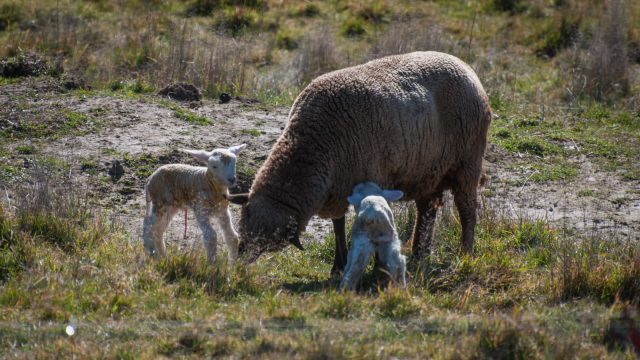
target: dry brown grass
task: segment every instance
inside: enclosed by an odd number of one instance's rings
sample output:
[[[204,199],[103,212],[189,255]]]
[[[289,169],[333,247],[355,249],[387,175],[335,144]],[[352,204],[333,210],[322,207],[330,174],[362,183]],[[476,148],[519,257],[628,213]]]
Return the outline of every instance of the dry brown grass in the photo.
[[[590,97],[597,100],[632,97],[638,81],[634,77],[634,65],[623,60],[637,52],[639,40],[640,26],[630,20],[640,13],[638,4],[618,0],[608,0],[603,8],[597,1],[528,2],[460,3],[411,1],[407,3],[388,0],[369,3],[353,0],[340,4],[291,2],[285,6],[275,1],[107,2],[103,1],[83,2],[68,0],[32,2],[17,0],[5,22],[6,29],[0,36],[5,45],[0,51],[0,57],[18,54],[19,50],[35,50],[64,65],[66,71],[83,76],[92,86],[100,88],[114,81],[137,80],[160,88],[172,82],[188,81],[203,89],[205,96],[215,97],[222,91],[253,96],[291,100],[311,79],[325,72],[381,56],[419,50],[437,50],[451,53],[470,63],[479,73],[490,93],[501,93],[531,101],[559,102]],[[549,78],[553,76],[554,64],[559,76],[554,89],[521,84],[525,78]],[[555,60],[536,60],[536,51],[542,44],[549,45]],[[357,36],[344,36],[344,24],[357,24],[364,31]],[[561,19],[575,19],[563,27]]]

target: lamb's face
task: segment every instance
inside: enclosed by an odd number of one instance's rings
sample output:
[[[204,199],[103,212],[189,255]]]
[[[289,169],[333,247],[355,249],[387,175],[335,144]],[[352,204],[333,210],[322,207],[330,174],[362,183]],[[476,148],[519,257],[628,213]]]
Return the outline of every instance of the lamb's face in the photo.
[[[391,210],[387,202],[382,196],[366,196],[361,202],[354,221],[354,225],[352,231],[355,236],[363,236],[367,238],[375,244],[393,241],[395,232],[394,228],[395,224]]]
[[[227,187],[233,187],[236,182],[236,155],[233,153],[226,149],[216,149],[211,154],[207,161],[207,166],[209,170],[218,183],[225,185]]]
[[[198,150],[184,150],[196,159],[207,164],[207,168],[217,182],[227,187],[231,187],[235,185],[236,181],[236,162],[237,156],[246,146],[246,144],[235,146],[227,149],[221,148],[210,151]]]
[[[242,207],[238,227],[240,239],[238,255],[240,260],[246,263],[251,263],[257,260],[260,255],[265,252],[279,251],[291,244],[288,239],[288,234],[293,232],[297,235],[297,225],[284,214],[281,209],[277,209],[275,205],[266,199],[253,197]]]

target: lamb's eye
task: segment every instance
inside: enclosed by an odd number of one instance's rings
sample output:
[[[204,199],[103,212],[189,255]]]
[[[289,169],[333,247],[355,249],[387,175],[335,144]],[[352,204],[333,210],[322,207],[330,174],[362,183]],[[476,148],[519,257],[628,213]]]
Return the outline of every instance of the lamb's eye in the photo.
[[[219,167],[217,166],[212,166],[213,169],[217,169]]]
[[[384,235],[383,231],[382,233],[381,231],[379,234],[379,237],[383,237]]]

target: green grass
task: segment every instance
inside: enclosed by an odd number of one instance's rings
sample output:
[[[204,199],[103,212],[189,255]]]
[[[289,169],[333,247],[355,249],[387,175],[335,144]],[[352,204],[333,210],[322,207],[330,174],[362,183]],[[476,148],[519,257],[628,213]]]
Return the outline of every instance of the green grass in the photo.
[[[501,116],[493,121],[490,131],[490,141],[523,160],[516,161],[516,167],[526,170],[522,173],[535,182],[564,181],[574,179],[579,175],[578,163],[583,162],[582,156],[595,165],[599,171],[612,172],[620,172],[623,180],[634,181],[638,179],[635,161],[640,154],[640,132],[632,114],[627,110],[608,107],[602,104],[582,103],[572,112],[556,111],[550,110],[545,114],[518,110],[511,107],[497,96],[492,96],[491,100],[500,110]],[[518,182],[526,181],[523,177]],[[567,161],[574,158],[575,162]]]
[[[578,197],[592,197],[596,194],[595,190],[587,188],[583,189],[580,189],[577,193]]]
[[[32,145],[20,145],[15,148],[15,150],[18,154],[27,155],[32,155],[36,153],[37,151],[36,147]]]
[[[261,134],[260,130],[253,128],[249,129],[242,129],[241,132],[243,134],[250,135],[254,137],[259,137]]]
[[[289,248],[280,253],[264,255],[254,265],[226,268],[223,252],[214,267],[207,264],[202,250],[179,250],[169,238],[168,258],[154,261],[143,252],[141,244],[98,212],[90,212],[81,197],[50,190],[39,195],[55,193],[46,206],[28,205],[15,216],[0,212],[0,336],[0,352],[16,356],[53,358],[73,356],[154,358],[160,356],[293,357],[297,358],[458,357],[492,356],[545,358],[570,356],[617,358],[631,354],[607,350],[605,339],[610,321],[618,315],[624,301],[640,301],[640,249],[636,243],[619,243],[597,238],[571,239],[542,221],[501,219],[492,215],[480,217],[474,257],[458,255],[459,220],[445,215],[437,228],[439,236],[431,259],[410,272],[407,290],[376,284],[367,273],[358,293],[337,293],[337,279],[330,279],[333,238],[307,244],[305,253]],[[72,324],[76,334],[68,337],[63,329]],[[404,210],[395,215],[402,219]]]
[[[208,117],[201,116],[190,110],[184,108],[176,103],[172,101],[166,100],[160,100],[159,104],[173,111],[175,116],[180,119],[192,124],[201,126],[208,125],[212,124],[212,122]]]
[[[135,176],[139,179],[146,179],[156,170],[159,165],[159,158],[152,154],[148,153],[144,153],[133,155],[126,153],[123,156],[123,164],[127,167],[132,170]]]

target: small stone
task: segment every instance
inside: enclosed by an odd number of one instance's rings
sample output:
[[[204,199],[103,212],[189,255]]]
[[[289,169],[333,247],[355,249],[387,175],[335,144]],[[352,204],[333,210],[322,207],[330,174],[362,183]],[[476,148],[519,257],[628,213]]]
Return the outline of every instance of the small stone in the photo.
[[[65,333],[69,336],[73,336],[75,333],[75,328],[72,324],[68,324],[65,329]]]

